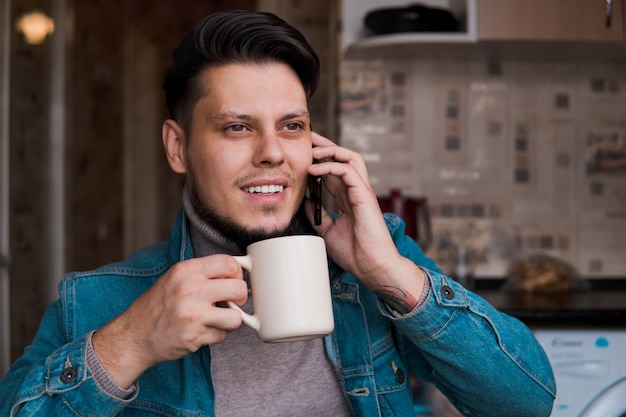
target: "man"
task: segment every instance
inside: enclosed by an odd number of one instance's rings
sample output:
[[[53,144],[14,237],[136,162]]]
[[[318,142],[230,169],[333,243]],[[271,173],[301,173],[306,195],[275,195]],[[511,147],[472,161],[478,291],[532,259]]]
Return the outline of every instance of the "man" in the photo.
[[[182,207],[169,241],[140,250],[125,262],[106,266],[95,271],[69,274],[60,285],[60,299],[50,306],[35,340],[1,383],[1,415],[194,416],[311,416],[316,415],[415,416],[408,374],[434,382],[466,416],[548,416],[556,390],[548,361],[529,330],[520,322],[493,309],[490,305],[443,274],[404,233],[401,219],[381,213],[362,157],[312,132],[306,99],[314,93],[319,75],[319,60],[302,35],[273,14],[229,12],[207,16],[181,43],[163,83],[171,118],[163,123],[163,144],[172,170],[187,175]],[[249,289],[241,269],[232,256],[244,253],[247,244],[273,236],[317,233],[325,239],[329,256],[336,330],[327,337],[297,343],[263,344],[242,321],[240,313],[223,305],[230,300],[249,309]],[[336,216],[324,212],[320,226],[314,225],[312,203],[304,198],[309,175],[322,177],[329,193],[335,197],[340,211]]]

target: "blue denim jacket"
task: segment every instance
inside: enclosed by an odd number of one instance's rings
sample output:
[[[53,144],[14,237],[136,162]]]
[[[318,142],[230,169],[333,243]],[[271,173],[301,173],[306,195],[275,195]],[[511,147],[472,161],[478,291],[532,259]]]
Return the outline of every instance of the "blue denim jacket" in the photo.
[[[395,216],[386,215],[387,224],[400,252],[424,268],[432,286],[431,294],[422,307],[406,316],[396,317],[367,289],[353,276],[331,263],[331,281],[336,328],[325,340],[327,355],[336,368],[345,395],[356,416],[415,416],[408,374],[433,382],[467,416],[516,416],[539,417],[549,415],[555,393],[555,384],[550,366],[543,351],[528,328],[516,319],[499,312],[482,299],[442,274],[434,264],[404,232],[404,223]],[[128,399],[120,400],[107,395],[98,387],[86,362],[85,349],[88,334],[124,311],[135,299],[176,262],[193,256],[186,217],[182,211],[177,218],[169,241],[142,249],[134,254],[125,262],[108,265],[90,272],[68,274],[60,284],[60,298],[49,307],[34,340],[0,383],[0,416],[213,416],[214,390],[211,373],[211,348],[206,347],[179,360],[160,364],[146,371],[138,380],[138,390]]]

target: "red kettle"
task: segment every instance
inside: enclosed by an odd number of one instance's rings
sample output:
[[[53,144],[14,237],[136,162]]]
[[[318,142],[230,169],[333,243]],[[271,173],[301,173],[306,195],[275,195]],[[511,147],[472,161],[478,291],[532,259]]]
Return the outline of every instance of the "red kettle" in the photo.
[[[395,214],[402,218],[406,224],[406,234],[414,239],[423,251],[426,251],[432,240],[432,235],[430,215],[426,197],[404,197],[399,189],[393,188],[390,196],[378,196],[378,201],[382,211]]]

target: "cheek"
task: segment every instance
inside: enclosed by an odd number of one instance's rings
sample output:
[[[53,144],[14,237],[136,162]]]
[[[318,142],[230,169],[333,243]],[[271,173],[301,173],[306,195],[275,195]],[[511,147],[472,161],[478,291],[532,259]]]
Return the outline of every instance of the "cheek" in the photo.
[[[311,146],[310,143],[306,145],[299,145],[293,149],[291,151],[292,158],[291,159],[293,166],[296,167],[299,171],[306,172],[313,161],[312,156]]]
[[[309,166],[313,163],[312,152],[310,151],[310,147],[307,148],[301,152],[301,155],[299,159],[298,166],[302,167],[302,172],[307,175],[308,175],[308,170]]]
[[[190,149],[190,153],[189,157],[198,174],[202,174],[203,182],[209,182],[213,184],[219,184],[225,179],[229,178],[242,170],[241,161],[241,156],[243,152],[237,151],[230,149],[221,149],[218,147],[205,147],[197,149]]]
[[[311,159],[303,159],[299,161],[297,177],[298,178],[297,183],[298,186],[301,191],[300,198],[304,195],[309,182],[309,177],[308,168],[311,164]]]
[[[203,195],[205,200],[218,200],[215,195],[222,193],[221,188],[225,187],[221,184],[227,179],[228,172],[226,166],[223,166],[221,162],[213,159],[209,156],[210,154],[204,151],[191,150],[190,155],[188,157],[188,166],[194,178],[195,185],[198,191]]]

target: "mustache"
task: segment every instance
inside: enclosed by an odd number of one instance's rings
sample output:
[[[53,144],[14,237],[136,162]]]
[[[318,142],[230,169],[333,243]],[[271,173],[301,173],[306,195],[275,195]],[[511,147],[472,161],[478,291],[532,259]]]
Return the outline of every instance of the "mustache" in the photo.
[[[277,171],[279,172],[265,172],[249,174],[238,177],[234,180],[232,185],[238,188],[242,188],[244,184],[257,179],[271,177],[275,177],[286,178],[290,187],[292,187],[296,184],[296,180],[294,174],[290,172]]]

